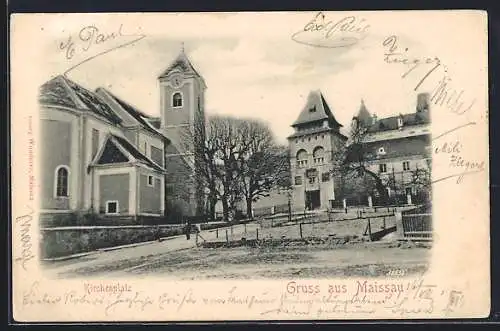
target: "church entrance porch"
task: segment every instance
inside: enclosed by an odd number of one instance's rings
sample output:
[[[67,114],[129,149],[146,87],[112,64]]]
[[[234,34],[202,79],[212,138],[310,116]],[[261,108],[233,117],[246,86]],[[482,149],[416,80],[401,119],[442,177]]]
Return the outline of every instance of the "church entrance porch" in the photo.
[[[321,207],[320,190],[315,190],[311,191],[307,191],[306,194],[306,208],[309,210],[317,209]]]

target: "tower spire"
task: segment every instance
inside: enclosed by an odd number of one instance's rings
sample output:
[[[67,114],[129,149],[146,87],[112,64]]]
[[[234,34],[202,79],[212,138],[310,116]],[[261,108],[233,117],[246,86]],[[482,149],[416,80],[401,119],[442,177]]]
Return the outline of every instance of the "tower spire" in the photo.
[[[183,53],[185,53],[185,48],[184,41],[182,41],[181,44],[181,53],[185,54]]]

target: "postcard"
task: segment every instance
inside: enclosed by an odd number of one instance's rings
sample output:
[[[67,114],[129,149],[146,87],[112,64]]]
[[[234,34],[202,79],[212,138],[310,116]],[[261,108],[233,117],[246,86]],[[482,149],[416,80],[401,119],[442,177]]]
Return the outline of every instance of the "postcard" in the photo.
[[[488,317],[490,310],[490,272],[487,15],[482,11],[452,10],[444,11],[409,11],[305,12],[14,14],[11,21],[11,46],[12,276],[12,312],[17,322],[212,321],[423,319]]]

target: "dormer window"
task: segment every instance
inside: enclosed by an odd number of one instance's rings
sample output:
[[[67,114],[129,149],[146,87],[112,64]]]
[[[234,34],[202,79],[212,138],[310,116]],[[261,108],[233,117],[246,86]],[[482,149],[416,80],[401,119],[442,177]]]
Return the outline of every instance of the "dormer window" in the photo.
[[[398,127],[400,130],[403,126],[403,119],[401,115],[399,118],[398,116]]]
[[[316,112],[316,106],[312,106],[314,107],[309,108],[309,112],[312,113]]]
[[[378,150],[378,154],[381,155],[382,155],[386,154],[385,149],[384,147],[380,147]]]
[[[179,92],[177,92],[172,95],[172,106],[175,108],[179,108],[183,106],[183,98],[181,93]]]

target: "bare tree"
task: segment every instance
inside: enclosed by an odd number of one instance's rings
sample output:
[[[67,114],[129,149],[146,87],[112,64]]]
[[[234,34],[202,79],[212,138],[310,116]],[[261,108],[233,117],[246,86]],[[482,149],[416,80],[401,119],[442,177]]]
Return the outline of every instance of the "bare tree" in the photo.
[[[244,123],[242,120],[227,116],[213,116],[208,119],[207,139],[214,151],[213,162],[214,167],[212,169],[216,185],[218,184],[219,188],[216,192],[222,204],[223,216],[223,221],[229,221],[235,208],[236,203],[241,200],[241,192],[240,185],[241,171],[238,162],[246,152],[247,145],[240,133]]]
[[[185,130],[185,135],[182,140],[187,145],[192,146],[193,137],[205,137],[204,141],[197,141],[194,147],[196,151],[196,181],[202,183],[207,197],[208,212],[213,219],[215,215],[215,204],[221,200],[224,221],[229,221],[233,215],[239,202],[245,199],[248,218],[252,216],[252,203],[262,197],[268,196],[270,190],[277,186],[282,185],[290,175],[288,154],[287,149],[276,145],[270,128],[263,122],[252,119],[245,119],[219,115],[209,117],[206,123],[198,123],[189,130]]]
[[[284,185],[285,180],[290,177],[288,150],[285,148],[277,145],[271,130],[268,125],[260,121],[249,119],[244,122],[241,129],[242,141],[245,146],[244,149],[245,153],[241,154],[239,158],[240,176],[241,186],[246,203],[246,209],[247,217],[253,217],[252,208],[253,203],[260,198],[269,196],[269,193],[273,188]]]
[[[388,201],[388,193],[387,188],[388,184],[388,180],[379,173],[370,169],[373,161],[374,160],[365,141],[367,130],[364,126],[358,124],[357,121],[353,121],[348,139],[346,144],[340,144],[333,154],[333,173],[338,173],[347,182],[351,179],[368,177],[367,181],[378,193],[382,202],[385,203]],[[373,189],[369,188],[366,192]]]

